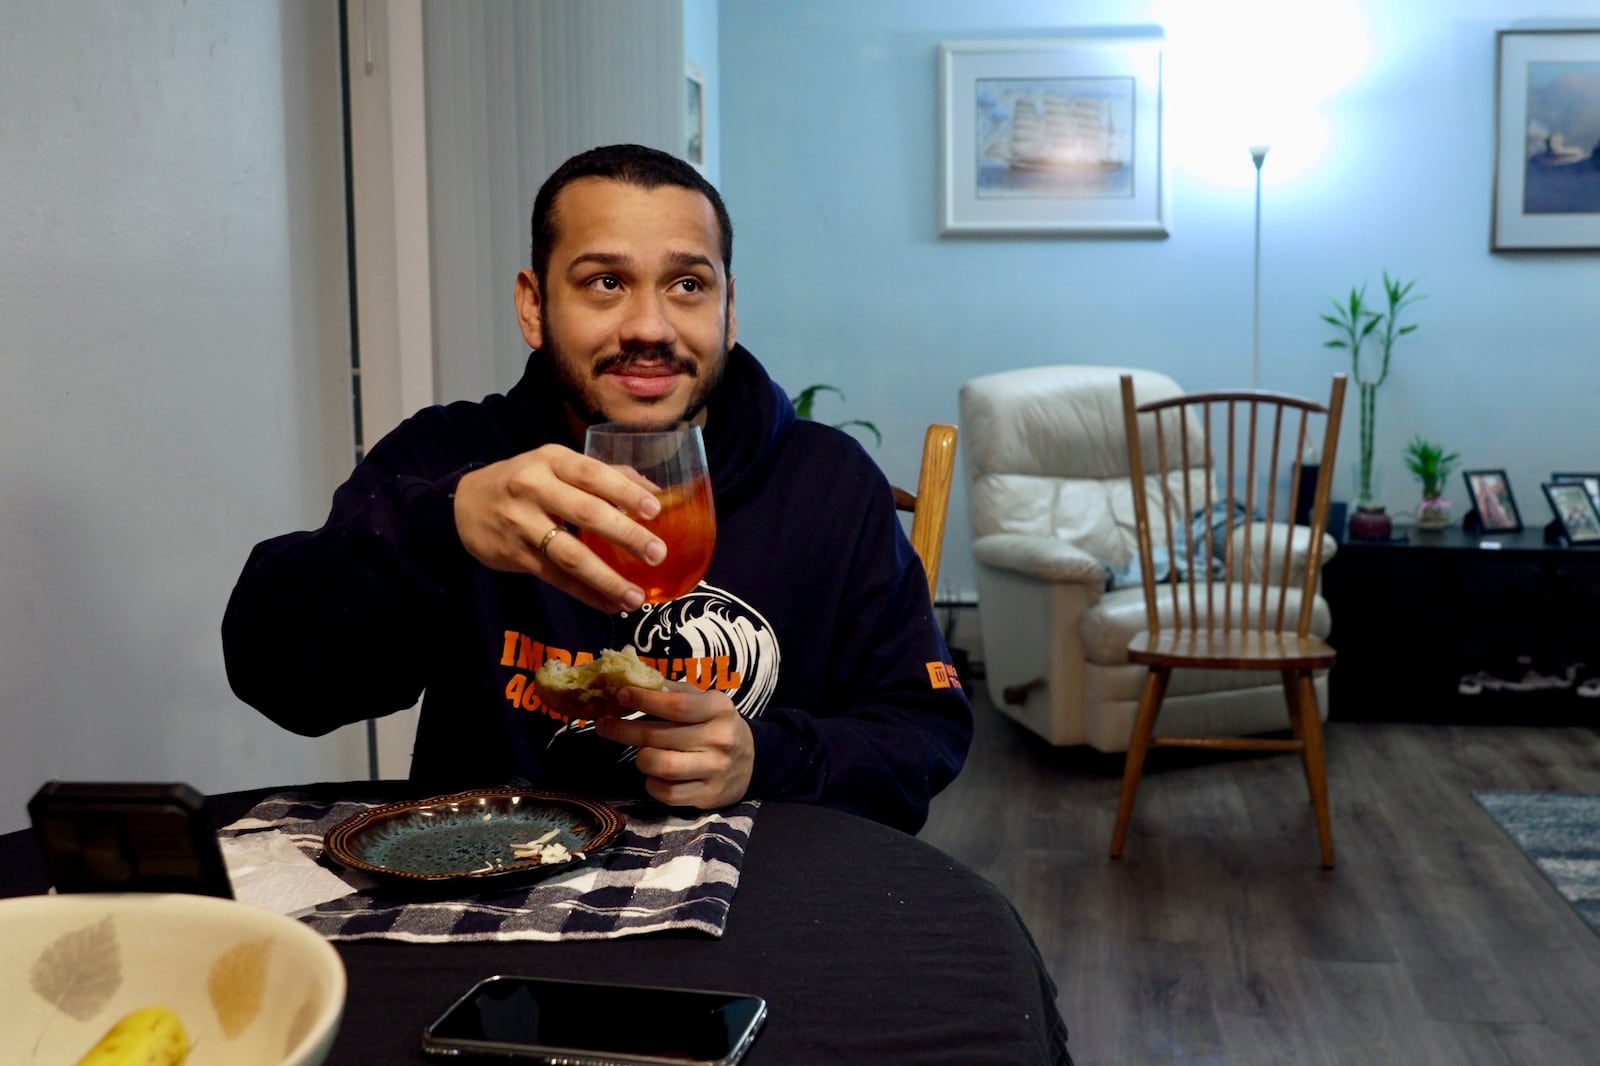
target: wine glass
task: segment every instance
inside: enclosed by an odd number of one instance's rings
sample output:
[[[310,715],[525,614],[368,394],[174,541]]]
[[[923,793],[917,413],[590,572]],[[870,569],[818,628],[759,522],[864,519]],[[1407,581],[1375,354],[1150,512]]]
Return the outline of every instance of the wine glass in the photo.
[[[699,425],[687,422],[665,423],[606,423],[588,427],[584,453],[614,466],[630,468],[653,484],[662,509],[653,520],[635,519],[666,543],[667,556],[659,565],[652,566],[626,549],[585,529],[580,531],[581,541],[617,572],[642,588],[647,605],[667,602],[692,590],[706,574],[714,550],[716,522],[702,436]]]

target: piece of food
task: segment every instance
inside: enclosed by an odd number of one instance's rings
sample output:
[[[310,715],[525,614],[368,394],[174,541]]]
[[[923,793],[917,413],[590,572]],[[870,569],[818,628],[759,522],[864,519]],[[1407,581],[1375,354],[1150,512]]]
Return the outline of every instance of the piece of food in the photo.
[[[557,660],[548,660],[534,674],[538,695],[557,715],[571,720],[590,719],[606,711],[617,713],[616,695],[620,689],[631,686],[660,691],[666,688],[665,678],[659,671],[640,660],[635,649],[630,644],[621,650],[605,649],[593,660],[579,666],[570,666]]]
[[[130,1012],[117,1021],[95,1045],[78,1062],[75,1066],[179,1066],[187,1058],[190,1047],[189,1040],[180,1020],[174,1012],[164,1006],[148,1006]]]
[[[560,833],[559,829],[552,829],[538,839],[526,842],[514,842],[510,844],[514,861],[519,861],[531,858],[537,859],[540,864],[551,864],[568,862],[575,858],[579,859],[586,858],[582,851],[571,852],[565,845],[553,839]]]

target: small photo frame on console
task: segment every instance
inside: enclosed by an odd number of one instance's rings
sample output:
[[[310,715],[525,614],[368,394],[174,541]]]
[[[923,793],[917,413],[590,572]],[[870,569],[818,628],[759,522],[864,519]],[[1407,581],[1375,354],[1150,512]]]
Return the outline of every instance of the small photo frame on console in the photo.
[[[1600,543],[1600,513],[1583,483],[1567,482],[1552,482],[1541,485],[1569,544]]]
[[[1522,530],[1523,525],[1510,488],[1508,474],[1503,470],[1474,470],[1463,473],[1477,519],[1477,530],[1484,532],[1513,532]]]
[[[1597,509],[1600,510],[1600,473],[1589,473],[1555,472],[1550,477],[1551,482],[1559,484],[1568,483],[1578,483],[1584,486]]]

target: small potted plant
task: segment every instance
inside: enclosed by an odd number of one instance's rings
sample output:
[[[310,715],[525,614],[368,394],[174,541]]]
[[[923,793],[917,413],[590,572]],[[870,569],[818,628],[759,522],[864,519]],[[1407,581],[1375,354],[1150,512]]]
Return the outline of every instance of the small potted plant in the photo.
[[[1445,451],[1442,445],[1424,439],[1416,434],[1403,452],[1407,468],[1422,481],[1422,498],[1417,514],[1416,525],[1424,529],[1438,529],[1448,525],[1450,520],[1450,503],[1444,496],[1445,481],[1459,461],[1458,453]]]
[[[1399,313],[1421,297],[1411,295],[1416,281],[1402,282],[1383,272],[1382,279],[1387,308],[1379,312],[1366,303],[1366,285],[1351,290],[1347,300],[1332,299],[1333,314],[1323,313],[1322,320],[1336,329],[1338,336],[1325,342],[1325,347],[1347,350],[1350,354],[1352,383],[1358,388],[1360,433],[1358,498],[1348,530],[1354,539],[1387,540],[1391,533],[1391,522],[1383,506],[1373,498],[1372,479],[1377,391],[1388,377],[1394,342],[1418,328],[1415,324],[1399,325]],[[1362,346],[1369,341],[1379,349],[1378,359],[1362,359]]]

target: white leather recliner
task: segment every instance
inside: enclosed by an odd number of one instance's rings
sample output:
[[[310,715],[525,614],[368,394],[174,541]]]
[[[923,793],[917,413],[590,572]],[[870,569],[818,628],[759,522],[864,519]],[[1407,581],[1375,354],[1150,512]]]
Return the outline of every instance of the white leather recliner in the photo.
[[[1145,668],[1127,661],[1127,642],[1146,627],[1145,605],[1136,572],[1138,553],[1119,376],[1132,372],[1141,403],[1181,394],[1172,378],[1150,371],[1094,366],[1046,366],[992,374],[969,380],[960,391],[960,420],[987,689],[995,706],[1054,745],[1087,745],[1104,752],[1126,752]],[[1163,733],[1243,735],[1287,729],[1283,684],[1277,672],[1181,670],[1174,673],[1162,711]],[[1274,535],[1276,563],[1287,544],[1295,571],[1303,573],[1309,530],[1294,526],[1290,536]],[[1327,604],[1318,596],[1311,631],[1326,638],[1332,622]],[[1235,558],[1242,558],[1244,523],[1232,530]],[[1326,718],[1326,676],[1316,678],[1318,704]],[[1337,544],[1324,536],[1323,561],[1333,556]],[[1188,477],[1215,477],[1212,471],[1195,467]],[[1108,589],[1114,571],[1126,581]],[[1258,525],[1253,544],[1266,544]]]

